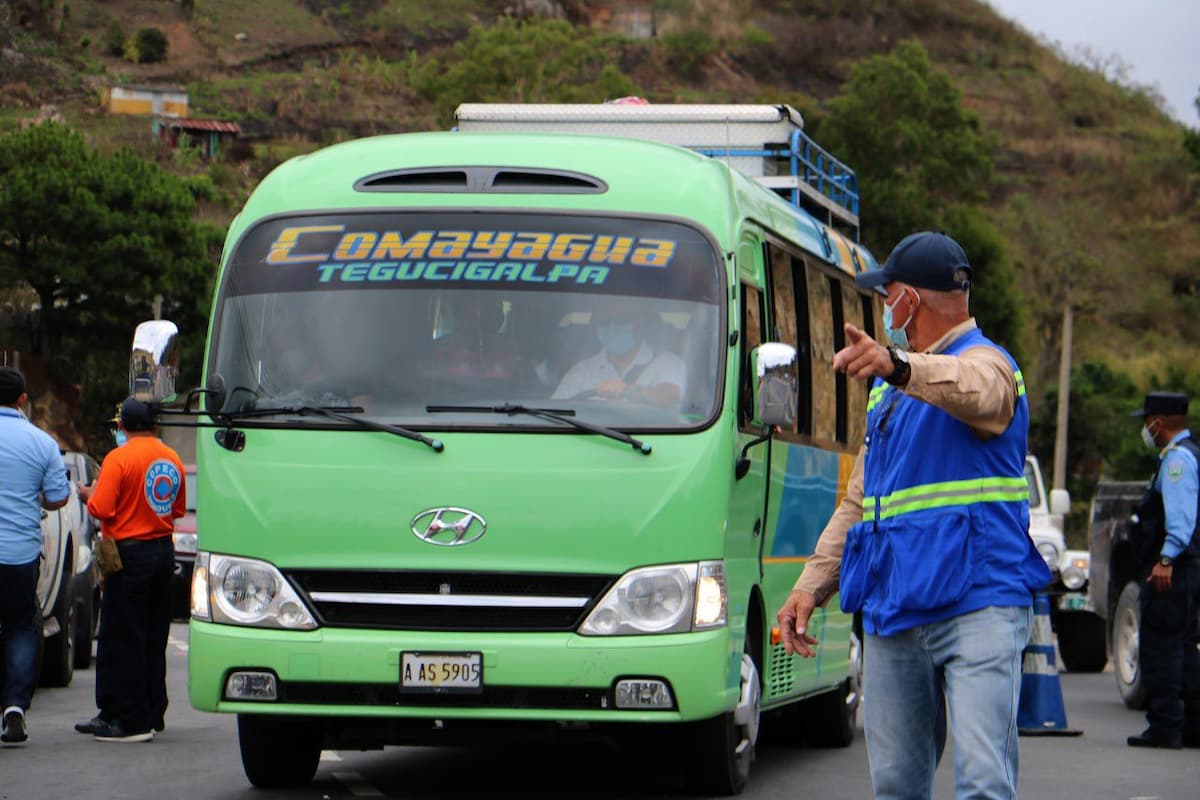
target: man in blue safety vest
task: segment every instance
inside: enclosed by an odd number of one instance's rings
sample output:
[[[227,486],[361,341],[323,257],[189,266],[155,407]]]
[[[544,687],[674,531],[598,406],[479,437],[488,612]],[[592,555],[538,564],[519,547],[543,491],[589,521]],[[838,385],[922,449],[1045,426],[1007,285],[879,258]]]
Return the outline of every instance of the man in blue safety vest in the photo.
[[[1031,624],[1033,593],[1049,584],[1052,576],[1028,536],[1029,514],[1024,468],[1029,413],[1021,371],[1010,355],[983,335],[968,312],[971,267],[960,245],[943,233],[921,232],[903,239],[881,269],[858,275],[858,286],[886,290],[884,325],[891,347],[885,347],[851,324],[845,326],[848,345],[834,356],[833,369],[870,382],[867,430],[844,499],[825,528],[798,582],[777,616],[787,651],[811,657],[816,640],[806,633],[810,614],[838,589],[843,610],[862,613],[864,633],[864,720],[873,786],[876,798],[930,798],[944,734],[944,703],[949,705],[958,798],[1016,798],[1018,756],[1017,721],[1021,656]]]
[[[1146,580],[1140,594],[1139,658],[1147,702],[1147,730],[1127,739],[1129,746],[1163,748],[1200,747],[1200,635],[1200,536],[1196,535],[1200,510],[1200,445],[1193,439],[1187,426],[1188,398],[1183,393],[1155,392],[1146,395],[1142,408],[1132,413],[1143,418],[1142,438],[1147,447],[1161,450],[1158,467],[1137,510],[1136,540],[1143,553],[1142,574]]]

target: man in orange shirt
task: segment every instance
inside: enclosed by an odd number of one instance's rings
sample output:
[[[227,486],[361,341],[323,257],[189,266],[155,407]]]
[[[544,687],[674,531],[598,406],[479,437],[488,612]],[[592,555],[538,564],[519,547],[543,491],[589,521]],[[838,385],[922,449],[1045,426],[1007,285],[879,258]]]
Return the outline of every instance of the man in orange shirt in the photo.
[[[105,577],[96,663],[96,696],[100,714],[75,728],[105,742],[138,742],[152,739],[155,730],[161,731],[167,705],[165,652],[171,620],[171,584],[174,570],[173,521],[185,514],[184,468],[177,453],[158,439],[155,412],[146,404],[130,396],[122,403],[119,425],[127,437],[127,443],[107,453],[95,484],[79,487],[79,495],[86,500],[90,514],[101,522],[101,536],[116,540],[123,568]]]

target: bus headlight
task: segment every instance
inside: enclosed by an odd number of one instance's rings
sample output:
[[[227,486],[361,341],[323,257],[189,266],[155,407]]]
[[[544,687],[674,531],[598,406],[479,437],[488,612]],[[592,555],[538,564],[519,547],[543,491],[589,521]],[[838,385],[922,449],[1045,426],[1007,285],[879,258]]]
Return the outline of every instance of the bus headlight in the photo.
[[[724,626],[727,620],[727,590],[723,562],[716,561],[657,566],[637,569],[625,574],[607,593],[579,628],[581,635],[627,635],[682,632]]]
[[[197,557],[193,573],[192,598],[192,615],[197,618],[225,624],[303,630],[315,629],[318,625],[295,591],[275,566],[265,561],[200,552]]]

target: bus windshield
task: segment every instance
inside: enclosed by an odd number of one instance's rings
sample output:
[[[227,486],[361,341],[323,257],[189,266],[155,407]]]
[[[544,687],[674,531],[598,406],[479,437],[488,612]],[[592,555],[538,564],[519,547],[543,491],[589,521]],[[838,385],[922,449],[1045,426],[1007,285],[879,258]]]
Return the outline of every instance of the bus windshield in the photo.
[[[233,252],[222,283],[208,371],[227,387],[222,412],[307,406],[361,407],[366,415],[392,424],[429,429],[562,426],[552,420],[496,413],[496,407],[517,405],[576,415],[580,420],[623,429],[677,429],[704,426],[716,415],[722,379],[724,281],[716,249],[704,233],[675,221],[542,213],[358,212],[272,219],[247,232]],[[286,413],[264,418],[261,424],[329,424],[328,420],[289,417]]]

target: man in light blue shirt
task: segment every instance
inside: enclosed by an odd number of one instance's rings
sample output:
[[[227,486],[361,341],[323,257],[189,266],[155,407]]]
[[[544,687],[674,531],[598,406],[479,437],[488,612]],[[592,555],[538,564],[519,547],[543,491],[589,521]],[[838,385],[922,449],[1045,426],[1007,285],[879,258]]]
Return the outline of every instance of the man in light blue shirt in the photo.
[[[19,410],[27,401],[24,376],[12,367],[0,367],[0,653],[4,657],[5,673],[0,705],[3,709],[0,727],[0,743],[7,747],[23,744],[28,738],[25,717],[34,690],[37,646],[42,632],[38,623],[37,584],[41,551],[41,509],[54,510],[66,505],[70,496],[70,487],[58,446],[50,436],[30,423]]]
[[[1167,748],[1200,747],[1200,633],[1200,536],[1196,534],[1200,494],[1200,444],[1193,439],[1187,426],[1188,396],[1171,392],[1155,392],[1146,396],[1143,408],[1133,413],[1143,417],[1142,439],[1147,448],[1161,449],[1158,469],[1137,511],[1139,521],[1144,519],[1148,561],[1153,560],[1140,595],[1139,658],[1147,700],[1147,730],[1127,739],[1129,746]]]

